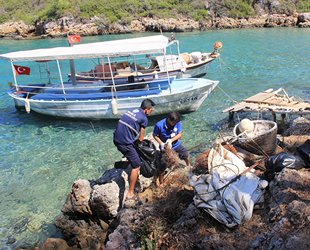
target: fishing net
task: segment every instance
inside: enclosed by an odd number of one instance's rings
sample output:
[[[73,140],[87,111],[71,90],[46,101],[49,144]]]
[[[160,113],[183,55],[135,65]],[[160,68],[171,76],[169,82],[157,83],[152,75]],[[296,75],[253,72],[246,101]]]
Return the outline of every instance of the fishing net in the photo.
[[[174,150],[170,148],[167,148],[163,150],[162,160],[163,158],[163,160],[168,166],[170,168],[172,167],[180,161],[180,159],[177,152]]]

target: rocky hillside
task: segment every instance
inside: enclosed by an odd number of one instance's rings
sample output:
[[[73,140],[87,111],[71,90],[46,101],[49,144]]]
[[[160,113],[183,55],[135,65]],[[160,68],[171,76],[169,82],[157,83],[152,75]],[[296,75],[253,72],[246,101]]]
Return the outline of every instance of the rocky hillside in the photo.
[[[24,39],[41,38],[51,38],[67,36],[67,34],[79,34],[82,36],[87,36],[109,34],[120,34],[151,31],[154,32],[184,32],[197,30],[222,29],[243,28],[266,27],[286,27],[291,26],[306,27],[310,27],[310,13],[302,13],[289,16],[285,14],[262,15],[258,17],[244,18],[238,18],[218,17],[202,21],[196,21],[186,18],[181,19],[165,18],[155,18],[143,17],[133,20],[128,24],[122,24],[118,22],[106,26],[100,23],[96,17],[78,19],[71,17],[65,17],[55,20],[43,22],[37,22],[36,25],[26,25],[23,21],[15,22],[7,22],[0,25],[0,38]]]

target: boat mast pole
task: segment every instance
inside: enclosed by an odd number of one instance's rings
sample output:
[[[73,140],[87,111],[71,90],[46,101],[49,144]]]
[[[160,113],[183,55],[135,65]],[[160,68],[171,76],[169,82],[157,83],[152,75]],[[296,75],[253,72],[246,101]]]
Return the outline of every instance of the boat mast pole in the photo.
[[[171,45],[169,43],[166,48],[164,50],[164,57],[165,65],[164,65],[166,69],[167,73],[169,87],[170,93],[171,95],[171,84],[170,80],[169,73],[167,65],[166,50],[167,47]]]
[[[70,66],[71,76],[72,84],[75,85],[76,85],[76,77],[75,68],[74,61],[73,59],[69,59]],[[72,47],[72,45],[69,41],[69,47]]]
[[[180,41],[176,40],[175,41],[177,45],[178,55],[179,56],[178,60],[179,58],[179,62],[181,66],[182,77],[183,75],[183,74],[185,71],[186,70],[182,67],[184,67],[183,63],[181,59],[181,56],[179,46],[179,42]]]
[[[12,61],[11,60],[11,65],[13,74],[15,87],[17,92],[19,95],[18,91],[19,92],[16,78],[16,74],[14,66]]]
[[[135,70],[138,82],[139,82],[139,79],[137,66],[135,58],[135,55],[133,55],[134,62]]]
[[[70,62],[70,66],[71,76],[72,84],[75,85],[76,85],[76,77],[75,68],[74,61],[75,60],[71,59],[68,61]]]
[[[111,76],[112,81],[115,94],[117,100],[117,95],[114,79],[112,69],[110,59],[110,57],[107,57],[110,70]],[[112,94],[112,98],[113,100],[113,96]]]
[[[67,100],[66,99],[66,95],[63,83],[63,81],[60,68],[59,61],[58,59],[56,60],[59,73],[61,83],[62,87],[65,100],[66,102]]]
[[[49,68],[48,62],[46,62],[46,69],[48,76],[49,80],[49,84],[51,84],[51,74]]]

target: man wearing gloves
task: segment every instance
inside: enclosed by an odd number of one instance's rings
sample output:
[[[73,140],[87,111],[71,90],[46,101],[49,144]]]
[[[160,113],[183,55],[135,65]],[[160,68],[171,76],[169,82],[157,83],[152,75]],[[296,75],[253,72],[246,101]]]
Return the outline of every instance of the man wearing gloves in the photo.
[[[154,128],[153,135],[155,139],[160,145],[160,149],[161,151],[168,147],[174,149],[179,155],[180,159],[185,160],[187,166],[191,167],[188,153],[185,147],[181,143],[180,139],[182,136],[182,129],[179,112],[174,111],[169,114],[168,118],[166,118],[156,123]],[[165,169],[168,167],[163,161],[159,169],[159,181],[160,185],[158,186],[163,186],[164,177],[165,173]]]

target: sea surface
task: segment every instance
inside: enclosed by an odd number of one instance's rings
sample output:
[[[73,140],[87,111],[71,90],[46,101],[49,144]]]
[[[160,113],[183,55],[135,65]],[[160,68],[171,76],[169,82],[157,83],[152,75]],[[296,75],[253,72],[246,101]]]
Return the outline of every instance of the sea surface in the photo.
[[[108,169],[113,168],[113,160],[118,160],[122,157],[112,142],[112,137],[117,121],[58,119],[37,114],[16,110],[13,101],[7,94],[8,82],[13,82],[10,62],[0,61],[0,185],[0,249],[13,249],[17,247],[25,247],[36,246],[48,238],[58,234],[53,222],[59,214],[74,181],[80,179],[97,179]],[[310,60],[310,29],[290,28],[268,28],[221,30],[184,33],[175,33],[174,37],[180,41],[181,52],[190,52],[195,51],[212,52],[214,42],[221,41],[224,47],[220,50],[221,56],[212,63],[206,78],[220,81],[219,85],[208,97],[196,112],[185,114],[181,117],[183,130],[182,143],[189,151],[192,165],[199,154],[211,148],[215,140],[221,136],[232,135],[232,130],[237,120],[246,117],[257,119],[262,114],[244,114],[234,117],[234,122],[228,123],[228,113],[222,113],[223,109],[263,90],[284,88],[289,95],[299,99],[309,101]],[[0,54],[20,50],[53,47],[58,46],[67,46],[67,38],[57,39],[21,40],[20,41],[0,39]],[[152,35],[157,34],[151,33],[124,35],[110,35],[80,38],[83,43]],[[146,133],[152,132],[155,122],[165,117],[150,117]],[[267,114],[263,119],[272,119]],[[33,69],[31,75],[37,74]],[[26,66],[24,62],[19,66]]]

